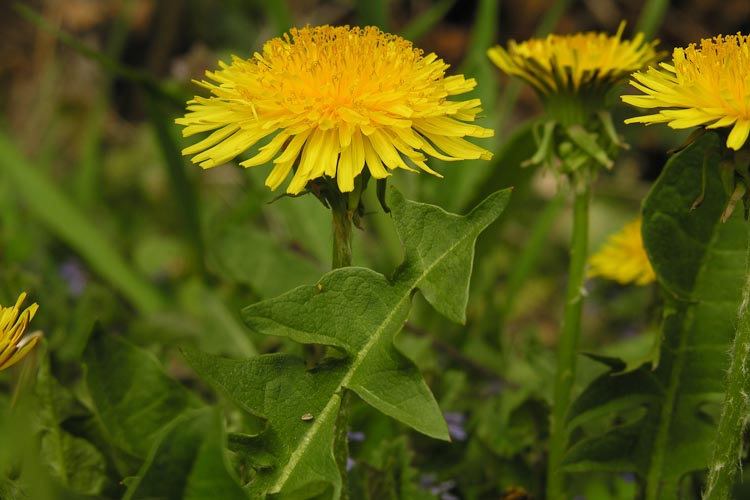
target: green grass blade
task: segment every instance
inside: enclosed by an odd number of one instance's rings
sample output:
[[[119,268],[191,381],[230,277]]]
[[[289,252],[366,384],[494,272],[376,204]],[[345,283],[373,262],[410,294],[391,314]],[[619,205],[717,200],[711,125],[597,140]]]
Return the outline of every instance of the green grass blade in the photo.
[[[126,263],[118,252],[98,230],[94,223],[49,179],[44,176],[34,164],[27,160],[13,143],[6,133],[0,132],[0,172],[11,181],[16,193],[36,218],[52,232],[78,252],[87,261],[89,265],[116,288],[142,313],[151,313],[163,307],[164,299],[154,287],[139,275]]]
[[[82,161],[75,174],[74,183],[76,198],[81,206],[87,208],[93,206],[99,193],[98,186],[101,161],[101,146],[104,127],[104,121],[107,114],[112,86],[114,78],[111,73],[102,75],[102,81],[98,88],[98,94],[94,97],[91,111],[86,117],[84,127],[84,140],[82,150]],[[128,0],[122,12],[116,19],[107,37],[105,54],[113,60],[117,60],[126,43],[134,1]]]
[[[648,0],[642,9],[640,17],[636,26],[636,32],[642,32],[647,40],[654,37],[659,28],[662,24],[669,6],[669,0]]]
[[[496,29],[500,2],[493,0],[481,0],[475,15],[475,21],[470,42],[465,61],[463,63],[461,72],[473,74],[479,69],[492,66],[486,55],[486,51],[492,44],[496,36]],[[484,104],[489,108],[488,96],[482,95],[481,97]]]
[[[149,93],[147,97],[147,106],[151,123],[153,127],[156,139],[164,158],[164,163],[170,179],[170,184],[175,197],[175,201],[180,207],[186,237],[190,243],[196,265],[201,274],[205,274],[205,248],[203,240],[199,214],[199,208],[195,190],[187,174],[184,161],[177,140],[174,135],[176,129],[172,117],[165,112],[163,104],[158,97]]]

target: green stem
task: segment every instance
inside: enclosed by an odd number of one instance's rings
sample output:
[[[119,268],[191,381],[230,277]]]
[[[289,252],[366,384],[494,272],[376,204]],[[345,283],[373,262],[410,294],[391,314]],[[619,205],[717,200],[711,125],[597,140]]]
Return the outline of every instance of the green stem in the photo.
[[[344,199],[344,203],[332,203],[331,206],[333,218],[333,242],[332,269],[351,266],[352,264],[352,249],[351,245],[352,237],[352,228],[353,212],[349,210]]]
[[[734,341],[731,351],[731,359],[727,377],[725,398],[720,417],[711,460],[709,464],[706,488],[703,496],[703,500],[727,500],[731,498],[733,482],[736,471],[740,469],[743,437],[750,413],[750,372],[748,368],[750,360],[750,244],[749,242],[745,273],[745,279],[738,314],[738,323]]]
[[[349,209],[347,197],[338,192],[329,199],[333,218],[333,238],[332,269],[352,266],[352,247],[353,211]],[[351,403],[351,394],[344,387],[341,397],[341,402],[336,421],[336,428],[334,438],[334,454],[342,481],[341,500],[348,500],[347,462],[349,457],[348,438],[348,425]]]
[[[565,421],[571,398],[576,369],[576,359],[583,301],[583,290],[588,240],[588,219],[590,192],[588,182],[584,181],[577,186],[574,200],[573,229],[570,256],[568,281],[565,298],[565,304],[561,335],[558,346],[557,368],[554,392],[554,399],[551,419],[549,453],[547,468],[547,500],[565,500],[564,476],[561,470],[562,459],[568,443]]]

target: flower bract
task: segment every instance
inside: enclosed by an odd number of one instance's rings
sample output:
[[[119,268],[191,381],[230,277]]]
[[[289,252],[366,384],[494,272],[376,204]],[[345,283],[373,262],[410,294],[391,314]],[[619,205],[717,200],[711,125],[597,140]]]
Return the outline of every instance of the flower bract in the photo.
[[[599,251],[591,256],[588,261],[589,265],[588,277],[600,277],[616,281],[621,284],[629,284],[646,285],[655,281],[656,277],[644,248],[641,232],[641,219],[639,218],[624,226],[621,231],[611,236]]]
[[[631,40],[622,40],[625,24],[621,23],[616,34],[612,36],[605,33],[591,32],[568,35],[550,34],[546,38],[532,39],[519,43],[510,40],[507,50],[499,45],[488,50],[488,56],[501,70],[510,75],[519,77],[528,83],[542,96],[548,96],[554,94],[593,94],[601,96],[614,85],[623,81],[632,73],[655,61],[659,56],[654,47],[656,42],[645,43],[643,34],[639,33]]]
[[[700,46],[691,43],[687,48],[674,48],[672,63],[662,63],[659,68],[653,68],[633,74],[631,84],[646,95],[622,95],[622,101],[643,108],[662,108],[657,113],[628,119],[625,123],[667,123],[671,128],[680,129],[701,126],[710,129],[729,128],[726,147],[736,150],[742,149],[750,134],[750,35],[719,36],[701,41]]]
[[[21,312],[21,307],[26,297],[26,293],[21,293],[15,305],[7,307],[0,306],[0,370],[6,369],[14,365],[28,354],[38,342],[42,332],[37,332],[25,335],[24,332],[28,324],[34,316],[38,308],[38,304],[34,303]]]
[[[275,189],[294,173],[286,191],[292,194],[303,192],[309,181],[325,176],[335,180],[341,193],[354,190],[354,180],[366,167],[371,176],[378,179],[386,178],[392,169],[422,170],[439,175],[427,166],[425,154],[445,160],[491,159],[491,152],[467,141],[464,137],[491,137],[495,132],[472,123],[481,109],[480,99],[453,100],[449,97],[469,92],[477,83],[460,75],[446,76],[447,65],[433,53],[427,55],[399,36],[384,33],[375,27],[321,26],[293,29],[282,37],[269,40],[260,52],[247,60],[234,56],[230,64],[220,63],[220,70],[206,73],[209,80],[198,83],[210,91],[210,97],[197,97],[189,102],[186,115],[175,121],[184,126],[183,136],[211,131],[209,136],[183,150],[184,155],[193,155],[192,161],[207,169],[225,163],[250,149],[250,157],[239,164],[246,168],[271,162],[275,165],[266,179],[266,186]]]

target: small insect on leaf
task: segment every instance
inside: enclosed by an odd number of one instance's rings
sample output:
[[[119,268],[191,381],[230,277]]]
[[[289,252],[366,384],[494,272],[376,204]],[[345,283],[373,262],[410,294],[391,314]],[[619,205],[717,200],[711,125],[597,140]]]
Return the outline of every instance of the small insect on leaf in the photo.
[[[309,413],[305,413],[305,414],[301,416],[301,420],[306,421],[310,421],[314,419],[314,418],[313,414]]]

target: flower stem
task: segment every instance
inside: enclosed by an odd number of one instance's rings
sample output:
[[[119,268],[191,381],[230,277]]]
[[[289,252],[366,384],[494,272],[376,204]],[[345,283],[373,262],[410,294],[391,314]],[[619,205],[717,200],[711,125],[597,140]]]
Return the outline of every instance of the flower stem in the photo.
[[[750,414],[750,371],[747,366],[750,361],[750,240],[749,240],[741,302],[739,307],[737,328],[731,352],[731,359],[727,377],[725,397],[720,417],[711,460],[709,466],[705,492],[703,496],[703,500],[727,500],[731,498],[734,477],[741,464],[743,436]]]
[[[588,240],[588,224],[590,193],[589,183],[584,181],[577,184],[574,200],[573,227],[568,278],[561,335],[558,346],[557,368],[554,391],[554,400],[551,418],[549,452],[547,468],[547,500],[565,500],[564,476],[561,470],[562,459],[568,443],[565,421],[571,398],[576,369],[576,359],[583,301],[583,290]]]
[[[344,199],[344,203],[331,205],[333,220],[333,242],[332,269],[351,266],[352,262],[352,249],[351,244],[352,240],[353,212],[349,210]]]
[[[333,220],[333,236],[332,269],[352,266],[352,249],[353,211],[349,209],[347,197],[337,193],[340,196],[333,196],[329,199]],[[351,395],[346,388],[342,388],[341,401],[337,417],[334,439],[334,455],[342,481],[341,500],[348,500],[347,462],[349,457],[348,438],[348,423],[351,404]]]

